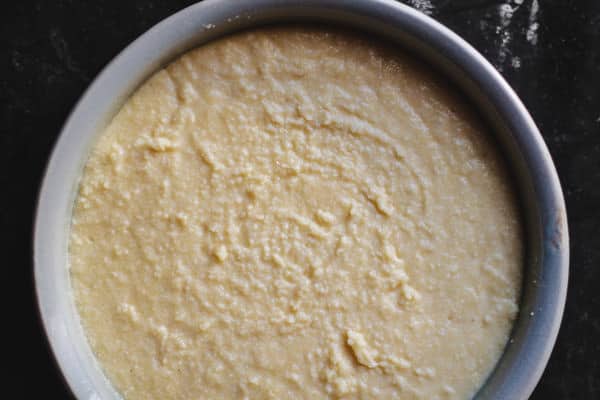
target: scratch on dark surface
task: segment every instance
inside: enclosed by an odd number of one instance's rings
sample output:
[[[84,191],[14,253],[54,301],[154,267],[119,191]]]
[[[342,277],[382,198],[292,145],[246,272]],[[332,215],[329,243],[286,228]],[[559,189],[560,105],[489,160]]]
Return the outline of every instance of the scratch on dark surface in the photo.
[[[13,66],[15,70],[20,72],[24,70],[23,61],[23,57],[21,53],[16,50],[12,51],[11,60]]]
[[[50,41],[53,48],[58,59],[66,69],[68,71],[78,75],[81,79],[88,80],[88,78],[84,72],[79,68],[77,64],[72,57],[67,44],[61,32],[58,28],[53,28],[50,32]]]

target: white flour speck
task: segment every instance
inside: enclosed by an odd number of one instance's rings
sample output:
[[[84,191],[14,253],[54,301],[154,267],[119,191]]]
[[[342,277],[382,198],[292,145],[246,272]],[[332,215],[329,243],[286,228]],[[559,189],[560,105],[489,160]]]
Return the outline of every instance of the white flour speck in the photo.
[[[512,37],[509,29],[514,13],[519,7],[521,3],[516,0],[503,4],[498,7],[498,14],[500,19],[500,23],[496,28],[496,32],[500,37],[500,44],[498,50],[498,69],[502,70],[502,65],[505,61],[510,51],[508,47],[512,39]]]
[[[537,30],[539,26],[538,22],[533,22],[529,27],[527,31],[526,36],[527,39],[531,44],[536,45],[538,39]]]
[[[514,11],[516,11],[516,6],[514,9],[510,3],[500,4],[499,8],[500,22],[502,27],[506,27],[510,25],[511,21]]]
[[[510,57],[511,53],[510,46],[513,41],[512,33],[516,30],[510,28],[514,16],[516,12],[525,2],[525,0],[509,0],[498,6],[499,24],[495,27],[495,31],[499,38],[499,42],[496,67],[500,70],[508,63],[513,68],[517,69],[521,67],[521,59],[518,57]],[[538,21],[539,5],[539,0],[530,0],[530,6],[528,24],[525,32],[527,42],[535,46],[538,41],[538,33],[539,25]]]
[[[408,4],[414,8],[418,10],[427,15],[431,15],[433,11],[434,7],[430,0],[408,0]]]
[[[526,37],[527,41],[533,45],[536,45],[538,40],[538,32],[539,24],[537,20],[538,19],[539,5],[538,0],[532,0],[529,17],[529,25],[526,33]]]

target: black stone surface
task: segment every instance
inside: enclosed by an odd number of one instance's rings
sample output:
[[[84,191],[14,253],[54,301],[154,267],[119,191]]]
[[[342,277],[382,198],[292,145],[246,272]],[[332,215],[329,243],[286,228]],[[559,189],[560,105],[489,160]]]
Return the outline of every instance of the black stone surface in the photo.
[[[563,325],[549,365],[531,399],[600,399],[600,0],[565,1],[543,0],[441,0],[435,1],[413,0],[407,2],[431,15],[457,32],[484,54],[503,74],[518,93],[538,124],[554,158],[564,189],[568,209],[572,251],[569,293]],[[24,0],[3,4],[0,13],[0,220],[4,295],[10,296],[3,302],[3,315],[9,322],[2,322],[2,330],[9,333],[10,343],[3,345],[3,365],[10,368],[3,381],[19,390],[14,398],[71,398],[53,362],[38,320],[32,284],[31,231],[37,192],[45,164],[62,125],[73,105],[100,69],[130,42],[157,22],[193,2],[177,0],[54,0]]]

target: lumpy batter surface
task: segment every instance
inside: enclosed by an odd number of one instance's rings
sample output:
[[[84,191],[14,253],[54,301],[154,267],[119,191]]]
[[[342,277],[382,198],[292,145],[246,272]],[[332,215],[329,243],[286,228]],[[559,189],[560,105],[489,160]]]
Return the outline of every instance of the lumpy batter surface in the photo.
[[[70,266],[75,299],[87,337],[106,375],[125,399],[464,399],[473,395],[493,368],[505,346],[517,308],[522,260],[520,223],[508,179],[482,125],[464,103],[423,66],[393,49],[347,33],[289,26],[247,32],[213,42],[188,53],[148,80],[126,103],[97,142],[86,165],[75,204],[70,241]]]

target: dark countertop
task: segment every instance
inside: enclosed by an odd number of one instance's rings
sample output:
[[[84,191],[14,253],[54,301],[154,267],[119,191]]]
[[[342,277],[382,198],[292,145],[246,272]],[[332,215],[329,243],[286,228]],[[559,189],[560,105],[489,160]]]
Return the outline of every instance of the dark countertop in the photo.
[[[412,0],[407,2],[428,13],[457,32],[484,54],[502,73],[520,96],[538,124],[554,159],[564,188],[568,211],[571,241],[571,273],[566,311],[558,341],[547,369],[531,399],[600,399],[600,1],[509,0]],[[10,325],[2,325],[14,337],[9,346],[18,352],[11,365],[8,380],[20,390],[20,398],[33,398],[35,394],[48,398],[70,398],[50,355],[37,317],[32,283],[31,246],[31,228],[39,183],[52,146],[71,108],[101,68],[136,37],[165,17],[193,2],[178,0],[93,1],[89,0],[25,0],[4,5],[0,17],[0,189],[0,219],[4,260],[6,292],[13,297],[4,305]]]

